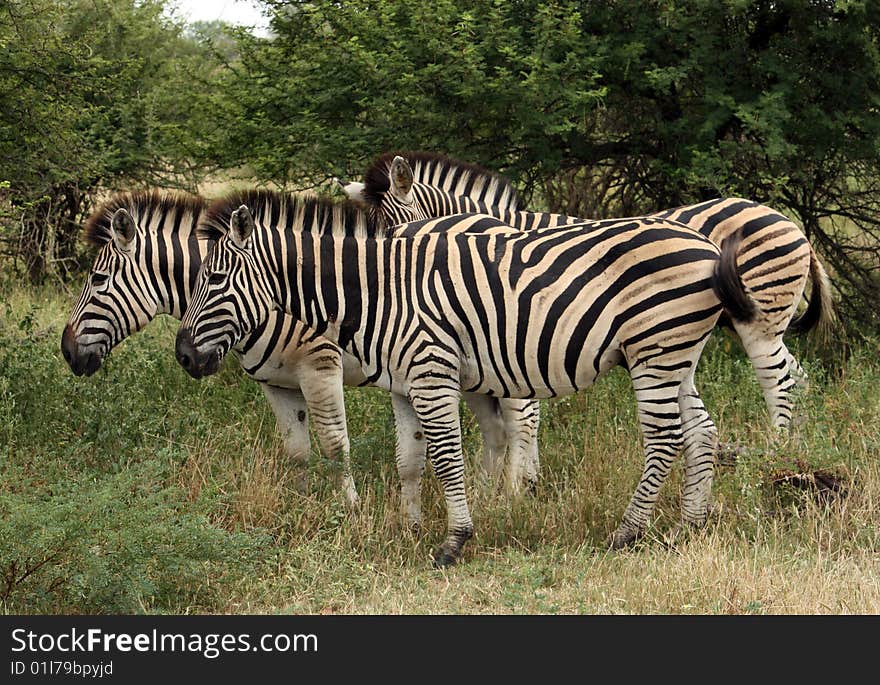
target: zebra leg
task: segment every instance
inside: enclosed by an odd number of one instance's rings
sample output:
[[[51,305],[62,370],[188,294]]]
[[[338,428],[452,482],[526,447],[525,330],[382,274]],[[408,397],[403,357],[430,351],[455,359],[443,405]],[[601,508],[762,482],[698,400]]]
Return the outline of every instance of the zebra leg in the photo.
[[[685,478],[682,496],[682,519],[684,523],[700,526],[704,525],[711,505],[711,493],[718,442],[717,430],[706,409],[694,384],[693,369],[681,386],[679,397],[684,448]]]
[[[481,432],[483,442],[482,473],[492,482],[496,482],[500,474],[508,444],[508,434],[506,430],[506,423],[502,414],[502,406],[503,402],[491,396],[466,393],[464,398],[468,406],[476,418]]]
[[[643,378],[633,377],[645,453],[645,465],[640,481],[624,514],[622,521],[611,537],[609,542],[612,549],[620,549],[633,542],[644,533],[650,521],[660,490],[683,443],[680,410],[678,401],[680,381],[647,368]]]
[[[510,496],[518,495],[524,480],[531,490],[537,482],[539,468],[537,434],[539,415],[539,402],[534,400],[502,399],[500,403],[509,440],[508,445],[508,458],[505,475],[505,487]]]
[[[792,392],[797,384],[790,363],[793,358],[783,341],[781,335],[770,337],[759,328],[735,322],[735,327],[754,369],[770,414],[772,425],[781,432],[786,431],[791,423],[793,411]],[[804,374],[798,363],[795,373]]]
[[[401,395],[392,393],[392,407],[394,412],[396,435],[396,463],[401,485],[401,514],[412,530],[417,531],[421,528],[421,482],[425,467],[426,451],[424,434],[418,418],[407,398]]]
[[[464,543],[473,536],[473,525],[466,498],[459,414],[460,393],[456,389],[435,386],[428,388],[411,388],[409,395],[411,404],[423,428],[427,444],[427,453],[436,476],[440,479],[444,492],[447,510],[447,538],[433,555],[435,567],[444,567],[454,564],[460,556]]]
[[[273,386],[260,382],[261,387],[276,418],[276,430],[282,440],[284,452],[297,468],[296,488],[302,491],[306,489],[308,476],[306,469],[310,452],[310,445],[308,415],[308,407],[302,392],[298,390]]]
[[[301,373],[300,378],[302,393],[306,400],[319,443],[322,454],[341,468],[337,483],[342,493],[347,507],[352,511],[359,506],[359,498],[351,471],[350,444],[347,429],[343,387],[341,373],[330,377],[325,369],[323,372]]]

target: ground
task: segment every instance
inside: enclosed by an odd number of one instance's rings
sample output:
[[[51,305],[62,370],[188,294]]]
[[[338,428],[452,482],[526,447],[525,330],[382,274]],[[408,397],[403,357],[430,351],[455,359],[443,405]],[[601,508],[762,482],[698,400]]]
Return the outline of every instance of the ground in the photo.
[[[844,360],[830,343],[801,345],[797,351],[811,375],[811,385],[798,402],[801,420],[789,440],[774,439],[750,365],[729,336],[716,331],[700,365],[698,384],[723,440],[743,446],[736,465],[719,467],[714,490],[715,512],[705,530],[678,529],[680,472],[677,468],[664,487],[656,520],[645,539],[627,552],[607,552],[604,542],[620,518],[641,471],[642,457],[634,404],[626,373],[619,369],[582,395],[543,404],[541,433],[542,479],[536,492],[511,502],[468,469],[475,533],[461,564],[444,572],[431,569],[429,552],[443,539],[445,520],[438,484],[429,473],[424,481],[424,530],[416,537],[399,518],[389,396],[375,389],[348,389],[347,401],[355,476],[363,500],[359,514],[350,517],[332,486],[332,468],[314,452],[307,485],[284,458],[272,416],[257,385],[245,379],[232,358],[218,376],[198,382],[189,378],[172,357],[176,321],[162,318],[117,348],[103,369],[93,378],[74,378],[60,357],[60,333],[76,294],[5,288],[0,317],[0,605],[6,612],[306,613],[875,613],[880,611],[880,392],[880,360],[877,343],[863,342]],[[477,464],[480,445],[476,423],[464,414],[468,465]],[[817,493],[808,480],[816,470],[839,479],[843,492]],[[803,473],[799,488],[781,477]]]

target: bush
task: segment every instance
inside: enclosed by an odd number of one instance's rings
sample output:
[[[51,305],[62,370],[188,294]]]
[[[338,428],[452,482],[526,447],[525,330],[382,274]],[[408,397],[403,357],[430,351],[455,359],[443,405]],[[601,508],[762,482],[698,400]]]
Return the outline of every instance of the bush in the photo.
[[[104,384],[77,379],[66,369],[58,351],[59,327],[40,328],[41,309],[35,304],[21,314],[8,305],[0,323],[0,601],[0,606],[9,612],[120,613],[151,611],[211,611],[228,586],[255,572],[265,557],[268,537],[262,530],[228,531],[211,519],[218,500],[209,491],[193,498],[173,482],[173,471],[188,455],[174,442],[157,449],[151,444],[160,432],[170,436],[185,434],[187,422],[196,436],[200,430],[187,411],[176,412],[165,427],[170,399],[143,378],[174,374],[160,360],[174,361],[169,349],[164,355],[133,354],[117,371],[115,392],[107,393]]]

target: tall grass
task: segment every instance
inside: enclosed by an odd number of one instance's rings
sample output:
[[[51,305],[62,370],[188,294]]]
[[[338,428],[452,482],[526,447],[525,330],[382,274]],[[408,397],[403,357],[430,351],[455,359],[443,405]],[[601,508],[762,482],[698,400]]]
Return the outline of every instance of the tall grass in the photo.
[[[440,489],[429,472],[424,481],[424,531],[416,537],[400,521],[390,402],[383,392],[371,389],[346,390],[355,477],[363,500],[359,513],[350,516],[332,485],[331,469],[316,452],[305,475],[288,464],[274,432],[274,420],[256,384],[245,379],[232,358],[214,378],[194,382],[173,362],[174,321],[161,319],[117,348],[94,378],[74,378],[57,350],[70,299],[56,294],[10,290],[0,313],[0,606],[10,612],[626,612],[798,613],[880,611],[880,465],[880,365],[875,344],[826,369],[808,348],[799,352],[813,380],[799,402],[801,421],[789,439],[773,438],[749,363],[728,336],[716,332],[701,363],[697,382],[724,441],[743,447],[735,467],[719,467],[714,490],[715,512],[705,530],[678,528],[680,471],[676,468],[663,489],[656,519],[646,539],[630,551],[609,553],[603,543],[620,518],[641,472],[642,450],[628,375],[618,370],[581,395],[543,404],[541,435],[542,479],[535,493],[511,502],[468,470],[468,485],[476,531],[461,565],[445,572],[430,569],[429,552],[443,538],[445,519]],[[815,493],[773,483],[780,472],[830,470],[845,482],[847,495],[817,498]],[[477,425],[463,414],[466,459],[476,465],[480,447]]]

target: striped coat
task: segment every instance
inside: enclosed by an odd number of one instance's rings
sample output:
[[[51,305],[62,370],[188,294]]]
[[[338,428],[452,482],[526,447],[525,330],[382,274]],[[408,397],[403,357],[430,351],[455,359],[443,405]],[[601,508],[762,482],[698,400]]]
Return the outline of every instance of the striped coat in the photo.
[[[62,353],[75,374],[94,374],[112,348],[161,313],[180,319],[187,308],[199,269],[210,244],[197,239],[195,230],[206,209],[203,199],[181,194],[120,193],[102,205],[84,225],[85,239],[100,248],[79,298],[70,315],[62,337]],[[354,508],[359,498],[350,472],[349,441],[346,427],[343,385],[361,385],[367,382],[358,361],[289,316],[272,311],[265,322],[234,348],[244,372],[261,386],[274,413],[287,455],[296,462],[305,462],[310,452],[308,418],[312,420],[323,454],[341,467],[339,484],[347,505]],[[392,398],[397,432],[396,458],[403,487],[402,509],[411,526],[421,520],[420,485],[425,459],[425,443],[405,398]],[[507,448],[503,417],[488,397],[469,395],[466,400],[478,419],[489,460],[498,461]]]
[[[803,333],[819,325],[829,327],[834,319],[829,280],[813,249],[799,228],[789,218],[759,203],[739,198],[721,198],[661,212],[654,216],[681,223],[709,238],[718,246],[735,236],[739,246],[735,258],[745,289],[758,306],[753,320],[731,322],[752,362],[774,426],[784,432],[792,420],[794,388],[805,374],[785,344],[782,336],[788,331]],[[517,210],[517,193],[505,178],[473,165],[426,152],[384,153],[367,170],[364,183],[346,187],[346,192],[365,202],[371,211],[390,224],[417,218],[442,216],[466,211],[486,212],[523,231],[581,221],[577,217]],[[803,315],[796,314],[809,275],[813,281],[813,295]],[[521,466],[508,464],[511,479],[524,470],[534,479],[538,463]]]
[[[428,442],[428,455],[444,489],[448,516],[447,538],[434,557],[439,565],[454,563],[473,529],[465,494],[457,402],[462,390],[503,397],[534,398],[564,396],[585,387],[617,364],[628,367],[635,389],[645,449],[644,473],[611,543],[625,545],[646,529],[660,488],[679,449],[684,448],[686,462],[682,514],[685,521],[702,524],[707,516],[717,432],[692,385],[699,354],[723,309],[734,319],[749,319],[755,307],[741,289],[730,259],[721,259],[713,242],[682,226],[658,218],[611,221],[520,232],[489,216],[464,215],[402,225],[388,238],[368,229],[363,213],[350,204],[337,205],[255,191],[228,197],[213,206],[201,230],[217,242],[205,263],[178,334],[177,353],[202,374],[215,370],[217,361],[278,306],[341,345],[358,359],[372,382],[409,398]]]

